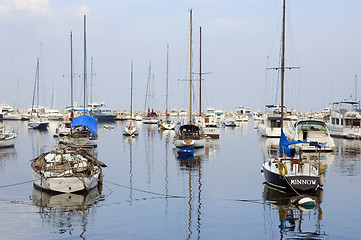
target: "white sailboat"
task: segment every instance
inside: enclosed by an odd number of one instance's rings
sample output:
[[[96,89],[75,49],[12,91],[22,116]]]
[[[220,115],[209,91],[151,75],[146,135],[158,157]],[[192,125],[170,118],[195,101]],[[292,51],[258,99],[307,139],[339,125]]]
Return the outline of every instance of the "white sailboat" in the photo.
[[[168,79],[169,59],[169,46],[167,43],[167,66],[166,83],[166,109],[165,116],[166,114],[166,119],[161,122],[160,127],[161,130],[174,130],[176,126],[176,125],[173,121],[169,119],[168,106],[168,83],[169,83]]]
[[[16,140],[17,134],[14,130],[12,131],[6,131],[3,122],[0,121],[0,148],[10,147],[14,146]]]
[[[192,112],[192,56],[192,10],[190,10],[190,100],[189,119],[189,123],[181,125],[178,130],[174,138],[174,143],[176,147],[183,148],[189,147],[200,148],[204,147],[205,143],[205,139],[203,130],[202,126],[198,126],[193,123]]]
[[[40,72],[40,67],[39,58],[37,59],[36,76],[34,86],[33,96],[32,107],[30,115],[30,119],[28,125],[29,129],[47,130],[47,129],[49,125],[49,120],[44,116],[45,114],[45,109],[41,110],[40,106],[39,95],[40,95],[39,91],[40,87],[39,88],[40,80],[40,75],[39,70]],[[34,105],[35,103],[35,95],[37,98],[37,110]]]
[[[86,65],[87,67],[86,60],[86,17],[84,14],[84,81],[83,85],[84,90],[83,97],[84,102],[83,109],[83,115],[81,115],[72,119],[70,134],[60,139],[59,143],[70,144],[74,144],[79,146],[90,147],[96,147],[97,145],[98,134],[97,133],[97,120],[93,117],[86,115],[87,110],[86,109],[87,104],[86,103],[86,80],[87,74]]]
[[[133,60],[131,63],[131,85],[130,107],[130,116],[131,116],[129,120],[127,125],[123,128],[123,135],[134,136],[134,135],[138,135],[138,130],[136,126],[136,124],[133,118],[133,108],[132,104],[133,94]]]

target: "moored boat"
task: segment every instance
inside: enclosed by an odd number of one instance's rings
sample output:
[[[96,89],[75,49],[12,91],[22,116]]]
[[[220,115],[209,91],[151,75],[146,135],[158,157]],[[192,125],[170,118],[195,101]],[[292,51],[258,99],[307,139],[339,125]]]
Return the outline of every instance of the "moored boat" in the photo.
[[[89,191],[98,185],[102,178],[102,167],[106,167],[106,165],[83,149],[60,145],[58,145],[56,149],[43,153],[31,161],[31,166],[34,185],[40,189],[64,193],[70,193],[82,191]]]

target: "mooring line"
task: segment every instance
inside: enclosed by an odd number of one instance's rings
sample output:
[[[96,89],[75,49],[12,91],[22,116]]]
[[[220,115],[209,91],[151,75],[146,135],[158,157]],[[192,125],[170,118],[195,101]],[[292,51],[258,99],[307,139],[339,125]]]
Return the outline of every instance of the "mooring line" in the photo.
[[[144,190],[131,187],[116,183],[108,181],[104,181],[104,182],[115,185],[121,187],[134,190],[135,191],[147,193],[155,195],[167,197],[172,198],[185,198],[187,197],[180,196],[170,195],[159,193],[148,191]]]
[[[25,184],[31,182],[35,181],[33,180],[30,180],[26,181],[17,183],[11,184],[0,186],[0,188],[12,187],[13,186]]]

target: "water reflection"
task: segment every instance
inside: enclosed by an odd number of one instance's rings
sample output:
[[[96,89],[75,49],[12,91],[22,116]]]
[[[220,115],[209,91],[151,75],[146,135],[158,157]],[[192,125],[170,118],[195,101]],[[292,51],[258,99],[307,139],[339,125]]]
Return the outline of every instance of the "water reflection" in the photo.
[[[0,148],[0,168],[4,168],[5,167],[6,161],[10,160],[17,159],[17,156],[16,149],[13,147],[9,148]]]
[[[43,225],[49,225],[57,229],[56,233],[62,234],[67,233],[71,236],[79,234],[82,239],[85,239],[83,235],[84,235],[87,229],[88,219],[89,215],[93,218],[97,209],[93,207],[100,199],[100,193],[96,187],[87,193],[82,193],[61,194],[42,191],[34,187],[31,197],[34,204],[39,207],[39,214],[42,220]]]
[[[339,139],[335,139],[335,143],[336,147],[335,151],[338,156],[339,154],[339,161],[337,161],[337,172],[342,176],[356,176],[360,175],[360,171],[361,167],[360,168],[361,161],[360,163],[361,147],[361,141],[357,140]]]
[[[200,239],[201,227],[202,203],[201,199],[202,185],[202,159],[204,152],[204,148],[196,149],[194,155],[187,158],[178,159],[180,170],[184,173],[188,175],[188,203],[187,201],[188,207],[188,230],[187,239],[191,239],[193,234],[194,228],[194,214],[196,214],[196,234],[197,239]],[[196,183],[196,187],[192,186]],[[196,199],[196,203],[194,202]],[[196,207],[196,209],[193,208]]]
[[[320,205],[323,199],[323,193],[322,189],[307,196],[313,199],[316,203],[313,208],[305,208],[297,205],[297,201],[301,198],[294,193],[286,193],[269,187],[265,185],[263,193],[264,206],[265,228],[266,234],[273,237],[275,231],[279,231],[279,239],[289,238],[296,239],[321,239],[328,238],[327,234],[321,229],[322,213],[323,215],[322,209]],[[274,226],[274,221],[276,217],[278,220],[278,226]]]
[[[124,136],[123,134],[125,141],[126,142],[127,142],[129,146],[129,202],[131,206],[133,202],[133,144],[135,144],[136,140],[136,136]]]

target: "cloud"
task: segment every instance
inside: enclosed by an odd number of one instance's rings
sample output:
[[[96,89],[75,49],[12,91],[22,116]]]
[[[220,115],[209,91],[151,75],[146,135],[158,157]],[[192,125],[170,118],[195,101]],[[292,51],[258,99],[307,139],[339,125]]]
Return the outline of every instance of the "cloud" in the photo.
[[[51,8],[50,8],[49,4],[49,0],[0,0],[0,11],[1,15],[6,17],[10,17],[15,13],[21,12],[24,13],[29,13],[34,15],[47,16],[51,16],[52,14]]]

